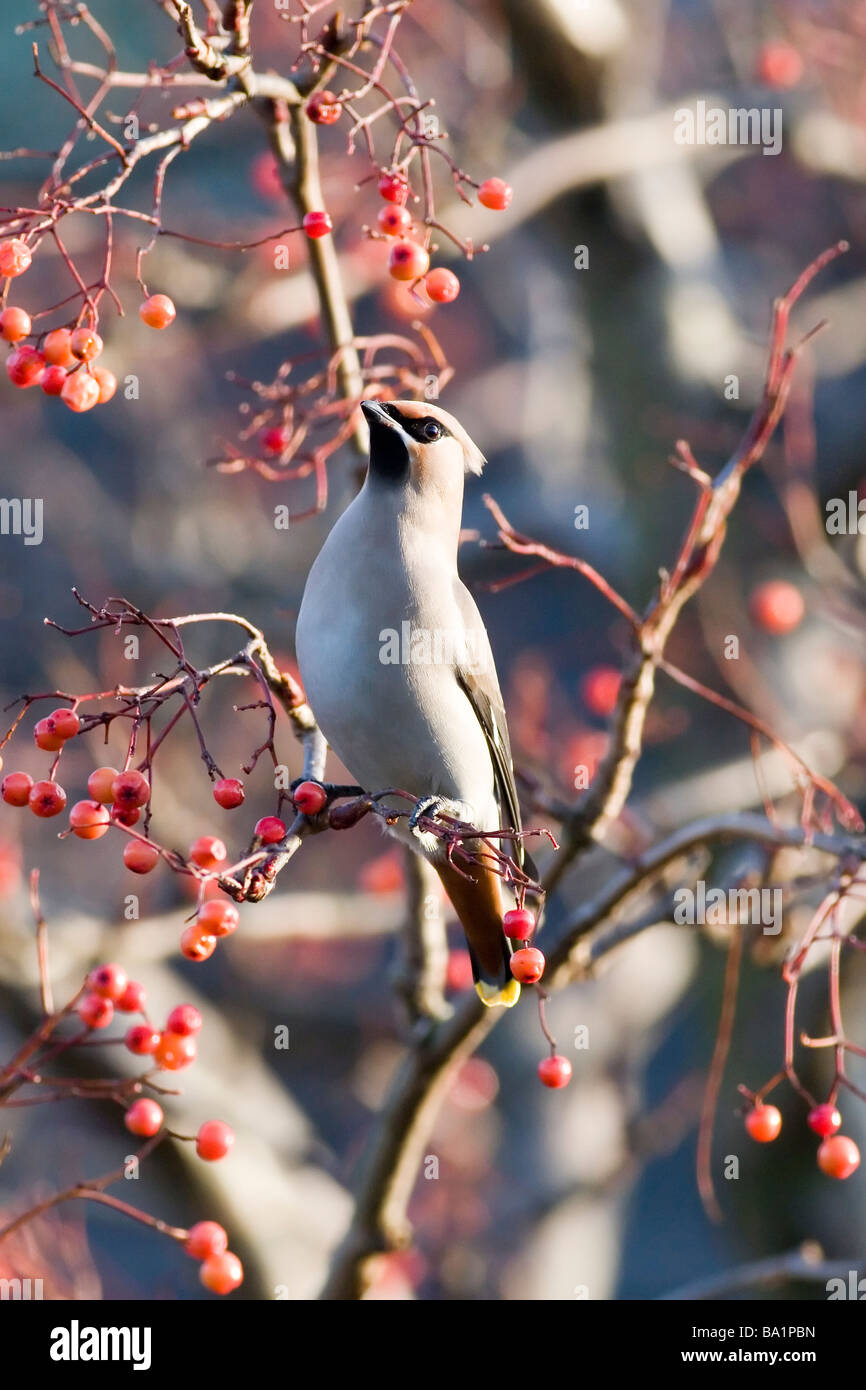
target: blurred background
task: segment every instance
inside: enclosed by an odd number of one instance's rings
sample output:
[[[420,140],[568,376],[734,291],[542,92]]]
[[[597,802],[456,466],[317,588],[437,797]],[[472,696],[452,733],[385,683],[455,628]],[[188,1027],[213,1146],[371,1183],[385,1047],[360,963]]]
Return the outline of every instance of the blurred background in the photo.
[[[861,807],[865,799],[863,538],[825,534],[824,503],[863,488],[866,417],[866,10],[861,3],[753,3],[749,0],[413,0],[397,45],[420,91],[432,93],[458,163],[478,179],[498,174],[515,187],[508,214],[457,207],[440,169],[442,219],[491,248],[461,268],[460,300],[425,313],[456,375],[441,396],[490,459],[483,480],[469,480],[464,525],[494,537],[481,494],[490,491],[519,530],[591,561],[638,610],[651,599],[659,567],[672,565],[695,489],[667,463],[675,439],[687,438],[703,468],[715,473],[735,447],[760,393],[771,303],[822,249],[845,237],[852,249],[823,273],[794,316],[795,330],[830,324],[803,353],[784,427],[747,485],[714,580],[683,616],[668,653],[694,676],[755,710]],[[790,905],[782,944],[750,941],[716,1122],[715,1167],[738,1155],[740,1179],[719,1184],[724,1223],[707,1220],[694,1181],[697,1121],[720,1008],[727,936],[672,925],[665,905],[645,907],[653,922],[593,980],[557,995],[549,1013],[563,1052],[581,1025],[591,1038],[566,1092],[545,1092],[534,1074],[544,1048],[533,1007],[517,1009],[459,1074],[430,1141],[440,1178],[418,1183],[411,1206],[417,1248],[380,1260],[372,1297],[393,1299],[651,1299],[814,1238],[832,1259],[857,1258],[866,1237],[864,1175],[836,1184],[818,1174],[803,1104],[785,1090],[783,1137],[765,1148],[744,1137],[736,1083],[758,1087],[782,1065],[785,994],[778,970],[783,943],[809,920],[807,892]],[[189,904],[180,878],[164,870],[131,884],[113,834],[94,844],[55,839],[55,828],[5,806],[0,815],[0,1056],[9,1056],[38,1015],[26,872],[39,866],[58,998],[98,959],[119,960],[148,987],[155,1015],[186,998],[205,1013],[199,1058],[165,1108],[185,1133],[215,1114],[237,1130],[232,1159],[211,1167],[165,1145],[141,1171],[135,1202],[170,1221],[222,1220],[249,1272],[238,1298],[314,1297],[349,1218],[357,1159],[405,1044],[391,982],[405,901],[403,860],[372,824],[307,842],[266,904],[242,908],[241,928],[206,966],[184,962],[176,944]],[[244,425],[245,390],[226,375],[271,382],[285,360],[322,348],[315,298],[296,237],[289,272],[275,272],[269,247],[239,255],[163,239],[147,261],[148,286],[175,299],[177,323],[158,336],[141,327],[132,268],[142,229],[118,222],[115,285],[128,314],[104,317],[105,366],[139,378],[141,393],[82,416],[4,382],[0,496],[44,498],[43,545],[0,536],[3,703],[26,691],[106,689],[131,677],[120,639],[109,630],[69,641],[41,623],[82,624],[71,585],[96,603],[119,593],[158,616],[213,610],[240,612],[264,630],[277,657],[292,667],[294,620],[311,560],[356,485],[357,460],[346,450],[331,461],[326,511],[284,531],[273,527],[275,505],[310,506],[313,486],[209,469]],[[460,561],[491,632],[519,768],[561,798],[574,795],[575,768],[595,766],[606,745],[606,671],[620,668],[630,634],[601,597],[574,573],[552,572],[492,594],[486,587],[520,565],[468,539]],[[745,726],[661,679],[628,813],[612,838],[621,852],[706,815],[761,807]],[[0,1251],[0,1272],[39,1273],[51,1250],[50,1297],[200,1298],[196,1267],[166,1241],[113,1213],[65,1206]],[[165,223],[209,239],[251,241],[293,221],[274,187],[261,123],[246,112],[204,134],[168,172]],[[115,1106],[74,1101],[8,1113],[14,1148],[0,1170],[0,1204],[6,1211],[120,1162],[128,1147]],[[362,236],[380,206],[363,154],[349,159],[341,125],[322,132],[322,177],[359,332],[404,332],[420,310],[386,277],[383,246]],[[180,725],[161,773],[154,828],[182,849],[199,834],[220,834],[239,853],[255,818],[274,809],[267,767],[249,779],[245,808],[228,814],[215,806],[192,730]],[[0,127],[5,148],[57,149],[70,113],[31,77],[30,34],[12,36],[8,17],[0,53]],[[782,147],[677,144],[674,111],[696,104],[781,111]],[[159,6],[91,4],[117,42],[120,66],[139,70],[176,52],[177,38]],[[207,692],[202,716],[224,774],[235,776],[262,735],[261,711],[233,712],[250,695],[239,685]],[[616,855],[607,847],[581,859],[547,909],[550,940],[610,872]],[[295,38],[272,5],[253,16],[257,67],[288,72]],[[754,590],[781,578],[803,595],[803,620],[782,634],[754,608]],[[65,787],[80,797],[92,766],[124,756],[113,734],[105,751],[92,738],[65,754]],[[30,159],[0,163],[3,206],[30,205],[45,167]],[[829,1031],[825,970],[803,981],[801,1025],[815,1036]],[[782,761],[768,757],[762,773],[783,818],[796,821],[799,805]],[[197,665],[233,652],[236,639],[210,627],[189,638]],[[699,861],[708,883],[739,879],[749,861],[733,852]],[[5,764],[45,776],[28,720]],[[98,265],[92,219],[66,221],[68,249]],[[844,1007],[854,1021],[866,1001],[861,957],[847,962]],[[300,753],[283,719],[277,747],[296,777]],[[824,1297],[822,1285],[781,1283],[773,1297]],[[847,1103],[845,1133],[866,1140],[863,1107]],[[819,1094],[830,1078],[817,1055],[803,1074]],[[142,642],[138,678],[160,668],[156,646]],[[148,207],[152,170],[134,185],[133,205]],[[124,896],[140,894],[140,921],[124,921]],[[828,861],[802,856],[802,874],[825,875]],[[455,926],[452,984],[465,988]],[[740,637],[740,660],[723,658],[728,635]]]

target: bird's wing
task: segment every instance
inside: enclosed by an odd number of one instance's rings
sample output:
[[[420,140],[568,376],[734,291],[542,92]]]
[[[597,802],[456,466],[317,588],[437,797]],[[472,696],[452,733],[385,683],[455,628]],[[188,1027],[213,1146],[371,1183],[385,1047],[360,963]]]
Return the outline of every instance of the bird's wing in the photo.
[[[474,653],[476,660],[473,666],[456,667],[455,673],[458,683],[466,695],[483,730],[493,764],[497,797],[508,827],[521,831],[521,817],[513,770],[511,750],[506,715],[488,637],[481,616],[471,595],[458,578],[455,588],[457,602],[469,640],[468,650]],[[515,840],[514,856],[521,867],[528,859],[521,840]],[[525,867],[534,877],[534,867],[529,860]]]

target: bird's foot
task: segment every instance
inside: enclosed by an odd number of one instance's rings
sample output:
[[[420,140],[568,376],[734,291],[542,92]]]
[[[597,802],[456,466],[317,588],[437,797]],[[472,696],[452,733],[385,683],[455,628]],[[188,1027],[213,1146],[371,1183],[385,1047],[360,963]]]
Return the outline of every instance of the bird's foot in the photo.
[[[423,819],[435,819],[446,818],[471,824],[474,813],[472,807],[465,803],[436,795],[432,795],[419,800],[408,821],[409,828],[429,854],[440,846],[439,837],[432,832],[419,829],[419,822]]]
[[[415,831],[421,818],[435,819],[442,817],[472,823],[472,809],[468,804],[436,795],[431,795],[418,801],[409,819],[409,828]]]

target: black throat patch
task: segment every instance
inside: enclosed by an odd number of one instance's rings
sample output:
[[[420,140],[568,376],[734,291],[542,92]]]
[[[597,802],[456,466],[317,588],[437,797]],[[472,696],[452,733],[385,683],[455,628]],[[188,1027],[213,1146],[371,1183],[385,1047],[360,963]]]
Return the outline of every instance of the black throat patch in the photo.
[[[410,471],[410,457],[404,438],[400,433],[375,416],[369,420],[370,430],[370,472],[372,476],[394,485],[404,482]],[[405,427],[405,423],[400,413],[395,407],[389,405],[384,407],[391,416]]]

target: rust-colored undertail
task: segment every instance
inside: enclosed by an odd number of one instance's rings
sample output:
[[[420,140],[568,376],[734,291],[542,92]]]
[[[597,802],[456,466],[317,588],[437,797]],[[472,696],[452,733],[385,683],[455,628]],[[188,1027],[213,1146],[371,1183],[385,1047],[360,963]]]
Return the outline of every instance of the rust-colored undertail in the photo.
[[[509,944],[501,926],[503,917],[500,878],[492,869],[476,864],[467,867],[468,878],[449,863],[437,863],[435,867],[464,930],[471,957],[476,990],[484,1005],[510,1007],[516,1003],[520,994],[520,984],[511,976]]]

